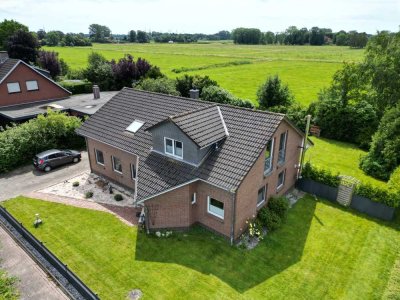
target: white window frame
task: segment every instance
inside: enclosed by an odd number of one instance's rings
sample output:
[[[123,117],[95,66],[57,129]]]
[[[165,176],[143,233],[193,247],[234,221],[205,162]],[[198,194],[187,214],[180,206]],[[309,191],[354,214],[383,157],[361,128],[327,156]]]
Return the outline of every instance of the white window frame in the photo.
[[[120,159],[121,158],[116,157],[112,155],[112,157],[111,155],[112,161],[113,171],[117,173],[122,174],[122,163]],[[115,164],[114,159],[117,158],[120,160],[121,164],[121,171],[120,171],[116,169],[115,168]]]
[[[284,186],[286,177],[286,169],[282,170],[282,171],[278,173],[278,178],[277,183],[279,183],[279,177],[282,172],[283,174],[283,179],[281,184],[277,186],[277,190],[279,190]]]
[[[270,168],[267,170],[265,170],[265,160],[264,163],[264,175],[268,175],[268,174],[272,173],[273,169],[273,161],[274,149],[275,143],[275,139],[273,136],[269,142],[268,140],[268,144],[271,140],[271,147],[270,160],[271,158],[270,164]],[[265,149],[264,154],[266,150],[267,149]]]
[[[9,94],[18,93],[22,92],[21,91],[21,88],[19,82],[10,82],[8,83],[7,84],[7,89]],[[18,90],[10,91],[10,87],[16,86],[14,85],[18,85]]]
[[[283,165],[285,163],[286,159],[286,155],[287,141],[288,131],[284,131],[286,132],[281,133],[279,142],[278,157],[278,164]],[[281,150],[280,148],[282,137],[283,133],[284,135],[284,140],[283,147]],[[281,161],[280,162],[281,151],[283,151],[283,160]]]
[[[96,149],[95,150],[96,163],[100,165],[104,166],[104,155],[103,151]],[[101,152],[103,156],[103,163],[99,162],[98,157],[98,152]]]
[[[130,165],[131,173],[131,179],[135,181],[137,176],[137,172],[135,164],[131,163]],[[134,175],[133,172],[134,170],[135,172],[135,176],[132,175]]]
[[[217,217],[223,220],[224,218],[224,210],[225,207],[224,202],[218,200],[209,196],[207,198],[207,212],[212,215]],[[216,208],[220,210],[222,210],[222,215],[219,214],[210,210],[211,200],[211,198],[222,203],[223,203],[224,207],[223,209],[221,209],[217,207]],[[213,207],[215,207],[214,205]]]
[[[29,80],[25,82],[26,84],[27,91],[35,91],[39,90],[39,88],[37,80]],[[35,83],[36,87],[34,88],[30,88],[28,84],[30,84],[31,83]]]
[[[183,143],[181,141],[166,137],[164,137],[164,153],[167,155],[182,159],[183,159]],[[177,142],[181,143],[182,147],[182,156],[176,155],[176,142]],[[167,152],[167,140],[173,141],[172,142],[172,153]]]
[[[126,131],[133,133],[135,133],[143,126],[145,122],[138,120],[134,120],[126,129]]]
[[[264,185],[262,189],[263,189],[263,199],[262,201],[258,203],[257,204],[257,208],[258,207],[265,203],[266,199],[267,187],[267,185]],[[257,194],[257,203],[258,202],[258,192]]]
[[[197,201],[197,194],[195,191],[192,195],[191,203],[192,205],[196,203]]]

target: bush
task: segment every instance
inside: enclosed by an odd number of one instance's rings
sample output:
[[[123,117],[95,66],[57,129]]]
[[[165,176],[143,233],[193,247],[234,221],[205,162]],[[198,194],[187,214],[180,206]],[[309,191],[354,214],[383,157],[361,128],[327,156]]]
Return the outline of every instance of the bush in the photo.
[[[60,84],[60,85],[71,92],[73,94],[82,94],[91,93],[92,91],[92,85],[91,83],[87,81],[77,80],[66,80],[58,83]]]
[[[277,229],[281,226],[281,218],[277,214],[267,207],[263,207],[259,212],[258,214],[258,218],[263,226],[265,226],[269,231],[273,231]]]
[[[31,161],[35,154],[53,148],[80,148],[84,147],[85,143],[84,139],[76,134],[75,130],[81,126],[82,122],[79,118],[67,116],[65,113],[48,110],[46,115],[40,115],[36,118],[22,124],[9,127],[0,132],[0,173],[11,170],[16,167]]]
[[[185,74],[184,76],[177,78],[176,79],[176,89],[180,94],[181,96],[186,97],[190,97],[190,90],[194,88],[199,90],[200,94],[200,96],[202,96],[202,92],[205,87],[212,86],[218,86],[217,82],[211,79],[207,76],[193,75],[195,76]]]
[[[391,190],[388,188],[381,188],[373,186],[369,184],[360,183],[356,188],[355,194],[362,196],[376,202],[382,203],[388,206],[393,207],[399,207],[400,203],[400,192]]]
[[[238,98],[233,95],[226,90],[217,86],[210,86],[203,88],[203,89],[201,93],[201,99],[208,101],[213,102],[224,104],[228,104],[236,106],[250,108],[254,108],[253,104],[249,101]]]
[[[81,184],[77,181],[76,181],[72,183],[73,188],[74,187],[77,187]]]
[[[88,199],[88,198],[92,198],[93,196],[93,192],[92,191],[89,191],[85,192],[85,193],[84,197]]]
[[[115,194],[114,196],[114,200],[118,201],[122,201],[123,200],[123,196],[120,194]]]
[[[284,197],[271,197],[273,198],[269,199],[267,206],[268,208],[282,219],[284,219],[286,216],[289,206],[287,199]]]
[[[160,78],[156,79],[146,78],[137,85],[134,87],[140,90],[142,90],[160,93],[171,95],[178,96],[180,95],[178,91],[176,90],[175,85],[175,81],[167,78]]]
[[[334,187],[338,187],[340,183],[339,173],[335,174],[332,174],[332,172],[328,170],[320,169],[317,168],[312,166],[308,161],[304,166],[302,172],[302,177],[306,178]]]

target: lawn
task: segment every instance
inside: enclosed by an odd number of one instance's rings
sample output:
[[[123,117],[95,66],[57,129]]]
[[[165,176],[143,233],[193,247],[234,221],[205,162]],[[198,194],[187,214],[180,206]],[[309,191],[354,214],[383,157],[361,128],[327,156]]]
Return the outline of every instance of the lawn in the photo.
[[[91,47],[45,47],[45,49],[58,52],[60,57],[68,63],[72,69],[84,68],[87,64],[87,56],[93,51],[100,52],[108,59],[118,59],[126,53],[130,53],[136,57],[142,57],[147,59],[153,64],[157,65],[169,77],[174,78],[185,73],[174,73],[172,69],[190,68],[189,74],[201,74],[208,75],[213,79],[217,80],[220,85],[238,96],[255,101],[257,88],[270,75],[279,74],[285,83],[287,83],[298,101],[306,105],[315,100],[320,89],[330,84],[333,73],[340,68],[344,61],[361,61],[363,54],[363,50],[354,50],[347,47],[329,46],[275,46],[255,45],[250,46],[216,42],[207,44],[95,44]],[[238,62],[247,63],[232,66]],[[198,68],[207,68],[203,70],[195,70]]]
[[[355,145],[350,143],[341,142],[324,138],[311,137],[311,139],[315,145],[308,150],[306,154],[305,161],[310,161],[312,165],[331,170],[334,173],[339,173],[342,175],[346,175],[355,177],[363,182],[382,187],[386,186],[386,182],[378,180],[365,174],[359,167],[359,158],[367,154],[367,152],[360,149]]]
[[[130,289],[141,288],[145,299],[327,299],[377,299],[383,297],[394,299],[398,293],[400,254],[400,225],[399,221],[390,224],[365,217],[324,201],[316,201],[310,197],[303,198],[289,212],[288,218],[281,229],[269,235],[253,251],[245,251],[229,246],[227,241],[199,227],[185,233],[174,233],[172,237],[160,239],[137,231],[137,227],[129,227],[110,214],[31,199],[20,197],[4,202],[5,207],[76,273],[103,299],[124,299]],[[35,213],[39,213],[45,223],[36,230],[32,225]]]

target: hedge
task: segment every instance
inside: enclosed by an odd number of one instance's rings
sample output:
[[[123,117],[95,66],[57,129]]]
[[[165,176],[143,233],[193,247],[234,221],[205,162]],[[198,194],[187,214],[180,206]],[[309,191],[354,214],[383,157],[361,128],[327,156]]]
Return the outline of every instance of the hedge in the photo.
[[[0,131],[0,172],[10,171],[16,167],[30,162],[37,153],[53,148],[75,148],[79,149],[85,146],[84,139],[76,134],[75,130],[81,126],[82,122],[78,117],[68,117],[65,113],[48,110],[46,115],[40,115],[36,118],[21,124],[8,127],[4,130]]]
[[[63,81],[59,82],[60,85],[71,92],[73,94],[82,94],[91,93],[92,91],[92,84],[89,82],[81,80],[73,80],[75,81],[69,80],[65,80],[67,81]]]
[[[395,207],[395,208],[400,206],[400,191],[395,190],[387,188],[376,187],[369,184],[363,183],[359,183],[355,190],[355,194],[369,199],[376,202],[384,204],[391,207]],[[338,187],[340,183],[339,174],[335,175],[330,172],[329,170],[325,170],[313,167],[308,161],[303,168],[302,177],[310,179],[318,182],[324,184],[334,187]]]

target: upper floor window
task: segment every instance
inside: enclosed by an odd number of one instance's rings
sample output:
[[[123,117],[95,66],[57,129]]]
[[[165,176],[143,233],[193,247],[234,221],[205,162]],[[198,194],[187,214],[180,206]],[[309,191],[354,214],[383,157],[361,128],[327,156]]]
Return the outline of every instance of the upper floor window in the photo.
[[[38,86],[38,82],[36,80],[32,80],[30,81],[26,81],[26,87],[28,91],[34,91],[39,89]]]
[[[112,156],[112,161],[113,169],[115,172],[123,174],[122,173],[122,167],[121,160],[119,158]]]
[[[95,155],[97,164],[103,165],[104,167],[104,159],[103,152],[97,149],[95,149]]]
[[[286,150],[287,132],[287,130],[280,135],[279,149],[278,160],[278,164],[282,164],[285,162]]]
[[[165,138],[165,153],[171,155],[181,158],[183,158],[183,146],[182,142],[168,138]]]
[[[136,168],[135,164],[132,163],[131,166],[131,176],[133,180],[135,180],[137,175],[136,174]]]
[[[21,92],[21,91],[20,87],[19,82],[13,82],[11,83],[7,83],[8,94],[9,93],[16,93]]]
[[[274,139],[271,139],[267,144],[265,152],[265,159],[264,174],[267,174],[271,172],[272,171],[273,163],[273,153],[274,143]]]

